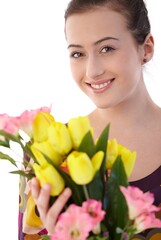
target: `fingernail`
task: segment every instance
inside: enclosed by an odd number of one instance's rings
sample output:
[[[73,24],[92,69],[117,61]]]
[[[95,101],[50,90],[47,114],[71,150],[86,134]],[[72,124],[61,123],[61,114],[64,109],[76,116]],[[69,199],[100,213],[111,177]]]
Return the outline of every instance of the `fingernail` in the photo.
[[[46,183],[43,185],[43,187],[44,189],[49,191],[50,189],[51,191],[51,187],[50,184]]]
[[[66,188],[64,191],[64,196],[67,197],[71,195],[72,193],[71,189],[70,188]]]
[[[37,179],[35,177],[31,179],[31,183],[35,185],[36,183],[37,185]]]

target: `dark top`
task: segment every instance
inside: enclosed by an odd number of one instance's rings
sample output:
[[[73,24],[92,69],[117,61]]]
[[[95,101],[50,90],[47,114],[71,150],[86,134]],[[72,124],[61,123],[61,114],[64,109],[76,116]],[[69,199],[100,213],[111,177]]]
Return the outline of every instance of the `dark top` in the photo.
[[[150,191],[150,192],[154,194],[155,201],[154,204],[158,206],[161,202],[161,166],[158,168],[152,173],[144,178],[143,178],[139,180],[130,182],[130,186],[131,185],[135,186],[139,188],[144,192]]]

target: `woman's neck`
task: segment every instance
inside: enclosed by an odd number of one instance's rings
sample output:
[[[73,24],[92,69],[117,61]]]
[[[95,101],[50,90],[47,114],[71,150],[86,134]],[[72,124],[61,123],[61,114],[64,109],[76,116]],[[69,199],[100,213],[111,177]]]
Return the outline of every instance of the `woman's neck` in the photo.
[[[110,124],[110,134],[111,138],[116,137],[120,138],[119,137],[122,132],[129,134],[136,130],[137,129],[147,129],[145,128],[149,126],[149,123],[154,123],[155,125],[155,120],[158,115],[158,111],[160,111],[159,107],[153,102],[146,89],[136,96],[123,102],[116,106],[112,108],[104,109],[100,109],[98,108],[92,112],[89,116],[90,121],[94,129],[96,139],[98,137],[104,128],[109,122]]]

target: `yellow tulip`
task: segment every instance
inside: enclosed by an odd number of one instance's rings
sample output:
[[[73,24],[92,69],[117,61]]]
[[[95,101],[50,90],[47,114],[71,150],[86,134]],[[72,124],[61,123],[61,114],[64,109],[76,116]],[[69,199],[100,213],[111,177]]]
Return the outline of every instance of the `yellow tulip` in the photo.
[[[94,177],[97,170],[99,170],[100,167],[103,159],[103,155],[102,152],[98,153],[95,154],[91,160],[88,155],[86,153],[82,152],[73,151],[72,153],[68,155],[67,160],[67,164],[69,172],[70,175],[74,182],[80,185],[84,185],[90,183]]]
[[[77,118],[73,118],[69,120],[68,125],[69,132],[71,137],[74,149],[77,149],[79,146],[83,138],[88,131],[92,131],[91,132],[93,135],[93,130],[90,124],[88,117],[79,117]]]
[[[112,139],[114,140],[108,140],[107,152],[106,161],[106,167],[107,169],[111,169],[113,164],[118,156],[120,155],[122,159],[124,166],[127,177],[129,177],[133,169],[136,159],[136,153],[134,150],[133,152],[128,149],[125,147],[117,143],[116,139]]]
[[[99,151],[92,157],[91,161],[92,161],[93,168],[94,166],[94,171],[96,172],[100,169],[104,156],[104,152],[103,151]]]
[[[131,175],[136,159],[136,151],[133,151],[133,152],[128,149],[127,148],[120,145],[118,147],[118,154],[121,155],[125,170],[126,173],[128,177]]]
[[[39,142],[35,142],[30,146],[31,150],[39,163],[42,164],[42,162],[46,162],[47,161],[43,155],[43,154],[50,158],[50,160],[52,160],[56,165],[60,165],[62,163],[63,157],[64,156],[62,156],[54,150],[50,142],[49,144],[49,141],[43,141],[45,142],[37,143]]]
[[[43,226],[43,224],[40,218],[37,214],[36,210],[36,206],[33,198],[32,195],[29,195],[27,202],[26,211],[26,224],[32,227],[38,227]]]
[[[66,155],[67,154],[71,151],[72,147],[72,143],[70,135],[68,129],[65,124],[63,124],[59,122],[53,122],[48,129],[48,139],[52,146],[55,150],[57,152],[62,155]]]
[[[108,140],[107,149],[106,163],[106,167],[107,169],[111,169],[113,164],[115,161],[118,155],[118,144],[116,140],[117,139],[112,139],[114,140],[109,141],[111,140]]]
[[[53,196],[58,196],[63,190],[65,186],[65,183],[63,178],[62,177],[54,167],[46,162],[46,164],[44,165],[39,165],[36,163],[33,164],[33,168],[36,176],[38,179],[40,183],[40,186],[43,187],[43,185],[47,183],[51,185],[51,191],[50,195]]]
[[[41,142],[47,140],[48,136],[48,132],[47,130],[51,123],[56,121],[54,119],[54,118],[50,113],[46,112],[39,112],[36,116],[33,122],[33,137],[34,141],[39,142]]]

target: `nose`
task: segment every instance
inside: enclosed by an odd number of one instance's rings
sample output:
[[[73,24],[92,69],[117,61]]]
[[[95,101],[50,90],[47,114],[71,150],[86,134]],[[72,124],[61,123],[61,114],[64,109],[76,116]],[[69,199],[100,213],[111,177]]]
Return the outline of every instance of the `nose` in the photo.
[[[103,74],[105,71],[104,67],[102,66],[104,66],[100,58],[98,57],[100,56],[92,55],[90,56],[88,56],[86,67],[86,74],[87,78],[92,79],[96,79],[100,76],[103,75]]]

